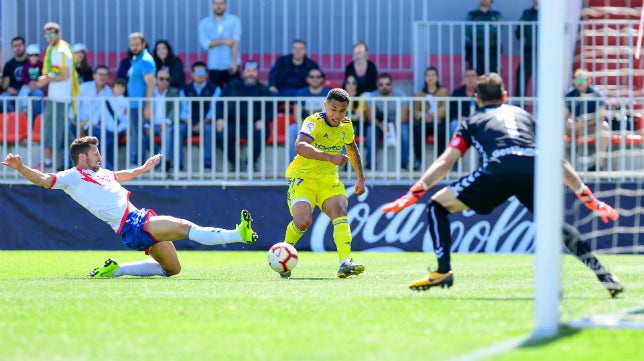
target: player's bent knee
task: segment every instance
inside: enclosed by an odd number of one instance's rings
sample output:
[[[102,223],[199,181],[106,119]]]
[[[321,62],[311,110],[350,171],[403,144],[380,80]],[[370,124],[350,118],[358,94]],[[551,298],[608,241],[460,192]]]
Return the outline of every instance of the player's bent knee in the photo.
[[[306,231],[312,223],[312,218],[310,217],[307,218],[294,220],[294,224],[298,229],[302,231]]]
[[[179,264],[175,264],[177,265],[165,266],[164,265],[163,269],[165,273],[168,277],[176,275],[180,273],[181,271],[181,265]]]

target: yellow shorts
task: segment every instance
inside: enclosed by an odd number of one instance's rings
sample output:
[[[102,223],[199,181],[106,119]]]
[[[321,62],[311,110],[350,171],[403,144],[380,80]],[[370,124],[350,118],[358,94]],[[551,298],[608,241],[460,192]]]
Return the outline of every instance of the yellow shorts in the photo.
[[[300,201],[304,201],[310,204],[313,210],[316,206],[321,209],[324,202],[328,199],[335,196],[341,195],[348,198],[344,185],[338,178],[324,178],[320,179],[304,178],[291,178],[289,181],[289,186],[287,194],[287,202],[291,215],[293,215],[291,205]]]

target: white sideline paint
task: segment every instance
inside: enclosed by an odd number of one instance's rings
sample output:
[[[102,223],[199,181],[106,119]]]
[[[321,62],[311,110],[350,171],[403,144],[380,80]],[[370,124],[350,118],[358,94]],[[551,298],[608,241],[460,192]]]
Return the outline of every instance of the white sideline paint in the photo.
[[[507,352],[514,349],[519,347],[523,344],[531,340],[531,336],[523,336],[514,338],[504,341],[499,342],[486,347],[480,348],[469,353],[459,356],[455,358],[447,359],[450,361],[474,361],[488,359],[496,355]]]

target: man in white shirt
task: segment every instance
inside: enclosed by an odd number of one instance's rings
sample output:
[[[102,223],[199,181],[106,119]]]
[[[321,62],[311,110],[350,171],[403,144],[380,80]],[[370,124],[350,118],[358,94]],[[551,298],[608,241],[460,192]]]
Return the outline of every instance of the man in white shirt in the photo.
[[[154,143],[155,152],[160,152],[162,148],[166,159],[165,165],[167,169],[171,168],[172,164],[178,164],[178,159],[175,163],[174,154],[175,144],[174,129],[178,129],[178,122],[174,128],[175,119],[179,119],[179,89],[170,86],[172,79],[168,68],[163,67],[156,72],[156,85],[154,89],[154,97],[152,106],[151,123],[145,125],[146,129],[144,135],[144,147],[148,147],[150,143],[150,129],[153,129],[152,133],[155,138]],[[177,137],[176,141],[182,147],[183,138]]]
[[[76,135],[76,127],[80,127],[87,134],[97,136],[101,141],[103,154],[106,154],[106,169],[114,170],[114,145],[118,139],[118,134],[124,131],[127,126],[127,122],[119,122],[119,116],[115,112],[114,106],[108,104],[107,100],[113,98],[113,91],[107,84],[109,74],[109,70],[105,65],[100,65],[95,68],[92,81],[82,83],[80,86],[80,94],[78,98],[79,109],[78,116],[78,124],[73,124],[72,133]]]
[[[74,167],[57,173],[44,173],[23,164],[21,156],[16,154],[8,154],[2,164],[16,170],[24,177],[35,184],[52,189],[61,189],[96,217],[110,225],[115,232],[121,235],[124,246],[150,254],[151,259],[120,265],[112,259],[108,259],[103,266],[93,270],[88,276],[96,278],[118,277],[123,275],[144,276],[170,276],[178,274],[182,268],[172,241],[187,238],[202,244],[212,245],[239,242],[254,243],[258,236],[252,229],[252,216],[247,210],[241,210],[241,223],[233,230],[199,226],[189,221],[169,216],[158,216],[153,210],[144,208],[138,209],[129,201],[130,192],[120,185],[152,169],[161,158],[162,154],[153,155],[141,167],[113,172],[101,167],[102,157],[98,148],[98,138],[90,136],[75,139],[69,148]]]

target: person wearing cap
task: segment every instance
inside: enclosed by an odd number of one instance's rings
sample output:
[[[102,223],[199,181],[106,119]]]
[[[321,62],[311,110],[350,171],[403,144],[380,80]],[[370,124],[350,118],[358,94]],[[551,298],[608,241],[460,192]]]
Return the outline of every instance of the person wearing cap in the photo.
[[[86,46],[82,43],[77,43],[73,45],[72,50],[75,54],[76,58],[76,70],[78,75],[79,83],[87,82],[93,80],[93,70],[87,59],[87,51]]]
[[[23,84],[19,91],[18,95],[20,99],[19,101],[20,111],[26,114],[29,114],[29,104],[31,101],[32,107],[32,119],[41,113],[44,93],[44,88],[38,86],[37,82],[38,77],[42,75],[41,69],[42,67],[42,62],[40,58],[40,47],[36,44],[30,44],[26,51],[28,59],[21,71],[21,79]],[[35,100],[32,100],[26,97],[39,97]]]
[[[42,74],[38,79],[38,87],[47,87],[47,101],[43,110],[42,127],[44,154],[44,159],[40,169],[49,171],[61,168],[62,164],[57,162],[64,159],[61,155],[65,149],[64,130],[67,125],[67,119],[75,115],[77,109],[75,98],[80,92],[77,73],[74,66],[74,56],[71,45],[62,39],[60,25],[54,22],[48,22],[43,27],[43,35],[48,45],[43,60]],[[69,111],[71,105],[72,112]]]

